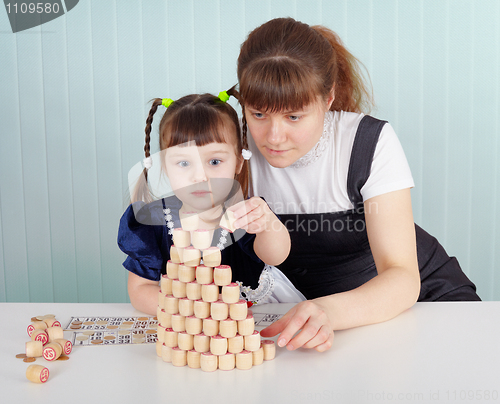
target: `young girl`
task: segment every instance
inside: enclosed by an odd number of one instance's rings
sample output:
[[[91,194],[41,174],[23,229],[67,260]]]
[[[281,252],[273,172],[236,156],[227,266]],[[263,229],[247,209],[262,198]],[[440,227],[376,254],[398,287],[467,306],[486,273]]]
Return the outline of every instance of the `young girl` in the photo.
[[[263,199],[256,197],[240,202],[237,206],[240,214],[234,224],[237,230],[232,234],[218,226],[226,209],[236,209],[232,206],[248,194],[248,150],[244,149],[237,115],[233,108],[225,102],[230,97],[224,91],[219,98],[209,94],[186,96],[176,101],[165,99],[154,99],[147,121],[143,184],[138,186],[132,203],[121,217],[118,238],[119,247],[128,255],[123,265],[129,272],[128,289],[131,302],[135,308],[146,313],[155,314],[160,280],[170,256],[170,248],[173,244],[172,229],[181,227],[183,223],[195,221],[197,229],[211,230],[213,246],[221,248],[222,264],[231,265],[234,281],[240,281],[248,295],[258,294],[269,299],[273,291],[263,283],[263,271],[284,261],[290,250],[290,237],[285,227],[273,213]],[[151,167],[150,136],[153,116],[161,104],[167,107],[159,126],[161,158],[162,168],[169,179],[175,195],[154,201],[147,185],[147,171]]]
[[[390,124],[364,115],[371,103],[370,93],[364,83],[356,60],[346,49],[336,34],[323,26],[310,26],[289,18],[280,18],[268,22],[252,31],[241,47],[238,60],[239,100],[243,110],[243,132],[249,131],[250,148],[254,154],[251,164],[253,194],[262,196],[289,229],[292,240],[290,256],[279,267],[308,300],[297,305],[281,319],[261,332],[266,336],[280,334],[278,345],[293,349],[304,347],[324,351],[332,345],[334,331],[388,320],[412,306],[416,301],[479,300],[474,285],[462,271],[456,259],[449,257],[436,239],[414,224],[412,212],[410,190],[414,184],[404,153]]]

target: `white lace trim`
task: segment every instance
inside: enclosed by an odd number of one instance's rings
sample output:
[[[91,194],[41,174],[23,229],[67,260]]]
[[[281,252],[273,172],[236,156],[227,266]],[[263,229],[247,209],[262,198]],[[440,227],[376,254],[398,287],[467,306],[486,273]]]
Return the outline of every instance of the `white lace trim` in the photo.
[[[224,229],[221,230],[221,235],[219,239],[219,244],[218,242],[217,247],[221,250],[223,250],[226,242],[227,240],[228,230]]]
[[[169,230],[168,229],[168,234],[172,236],[173,232],[174,224],[172,221],[171,211],[170,208],[166,208],[164,209],[163,210],[164,214],[164,218],[166,222],[166,224]]]
[[[275,280],[271,273],[269,272],[270,266],[266,264],[260,275],[259,280],[259,285],[256,289],[252,289],[248,286],[244,286],[241,282],[237,282],[240,286],[240,297],[255,304],[264,303],[270,298],[273,293],[275,285]]]
[[[326,112],[324,121],[323,132],[318,142],[310,151],[295,162],[289,166],[295,168],[300,168],[305,167],[313,163],[319,159],[323,153],[327,148],[331,135],[330,131],[328,129],[331,123],[332,119],[332,114]]]

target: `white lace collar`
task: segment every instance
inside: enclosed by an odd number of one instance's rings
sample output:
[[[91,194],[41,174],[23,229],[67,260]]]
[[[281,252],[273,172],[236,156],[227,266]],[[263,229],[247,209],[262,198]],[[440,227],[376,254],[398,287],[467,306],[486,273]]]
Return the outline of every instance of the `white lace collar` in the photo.
[[[302,168],[308,166],[318,160],[326,149],[328,145],[331,135],[331,131],[328,130],[330,125],[333,120],[333,114],[328,111],[325,115],[323,130],[323,132],[319,140],[316,144],[310,151],[288,167],[295,168]]]

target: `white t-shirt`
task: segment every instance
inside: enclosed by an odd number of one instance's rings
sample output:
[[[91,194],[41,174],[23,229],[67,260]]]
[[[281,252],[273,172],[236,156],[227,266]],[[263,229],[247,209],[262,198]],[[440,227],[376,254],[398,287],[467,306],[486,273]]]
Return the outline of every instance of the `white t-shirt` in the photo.
[[[315,147],[295,163],[285,168],[276,168],[271,166],[257,149],[249,132],[248,137],[249,147],[253,154],[250,160],[252,176],[252,185],[251,194],[264,197],[275,214],[321,213],[342,211],[353,209],[347,190],[347,178],[351,152],[357,128],[363,114],[342,112],[326,112],[323,135]],[[389,124],[385,124],[382,130],[375,150],[369,178],[360,191],[364,201],[376,196],[393,191],[413,187],[414,183],[405,154],[393,129]]]

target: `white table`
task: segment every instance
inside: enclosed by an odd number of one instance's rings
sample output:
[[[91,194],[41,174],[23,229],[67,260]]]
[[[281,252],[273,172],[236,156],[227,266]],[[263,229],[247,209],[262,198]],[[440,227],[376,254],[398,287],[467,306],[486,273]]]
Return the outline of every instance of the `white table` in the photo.
[[[32,316],[52,313],[65,325],[72,316],[140,316],[129,304],[56,304],[0,303],[1,331],[0,395],[3,403],[148,403],[172,402],[181,403],[232,403],[236,402],[289,403],[327,402],[346,403],[381,403],[385,402],[438,403],[500,402],[500,302],[476,302],[472,303],[419,303],[395,319],[384,323],[336,332],[333,348],[325,353],[302,349],[297,351],[277,350],[276,359],[247,370],[204,372],[198,369],[178,368],[162,361],[155,353],[155,344],[75,347],[68,361],[47,362],[41,357],[34,363],[47,365],[51,376],[46,384],[33,384],[25,378],[26,363],[14,356],[24,351],[24,344],[28,339],[26,328]],[[291,305],[254,306],[254,311],[276,313],[286,311]]]

